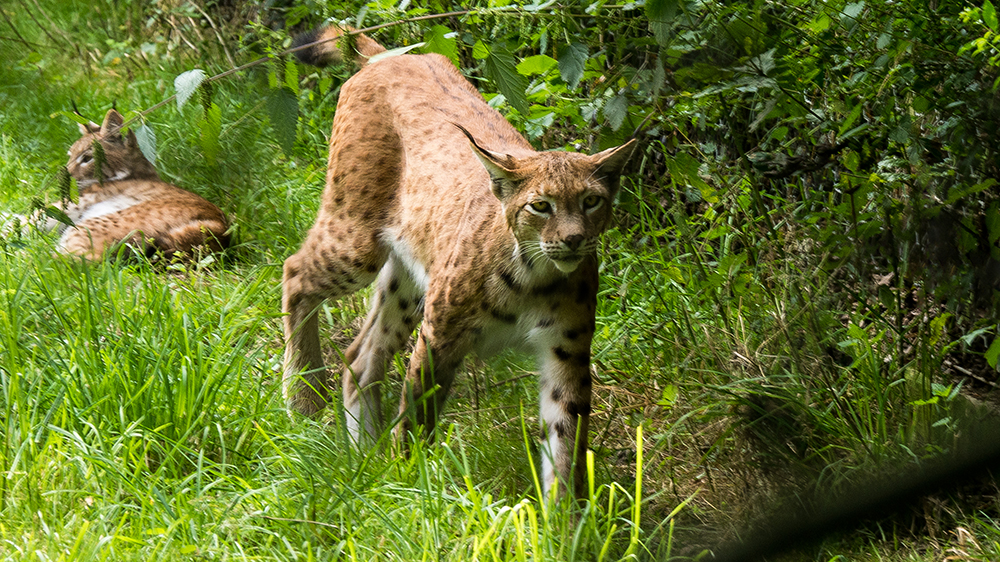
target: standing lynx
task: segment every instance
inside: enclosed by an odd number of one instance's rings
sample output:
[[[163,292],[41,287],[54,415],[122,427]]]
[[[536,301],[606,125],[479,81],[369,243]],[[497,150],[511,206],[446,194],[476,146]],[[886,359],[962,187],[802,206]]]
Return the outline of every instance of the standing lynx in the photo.
[[[527,348],[536,354],[540,371],[540,415],[544,422],[543,481],[547,494],[558,479],[581,490],[591,404],[590,344],[594,330],[598,271],[596,249],[600,234],[608,227],[621,172],[635,141],[591,156],[567,152],[538,152],[497,112],[492,109],[447,58],[435,54],[394,56],[367,65],[368,58],[385,49],[362,35],[357,42],[363,68],[343,85],[333,126],[325,188],[319,213],[300,250],[284,262],[283,302],[285,342],[284,393],[289,409],[313,416],[329,402],[329,386],[319,339],[317,309],[325,299],[342,297],[376,281],[370,312],[357,337],[344,354],[343,397],[350,434],[360,444],[377,435],[382,421],[380,386],[387,364],[422,320],[403,386],[397,439],[418,427],[431,433],[463,358],[471,351],[487,356],[507,347]],[[304,51],[303,60],[319,64],[340,58],[332,40]],[[304,40],[337,38],[343,31],[331,25]]]
[[[197,195],[162,181],[153,166],[143,155],[132,130],[122,135],[123,117],[113,108],[107,113],[101,127],[94,123],[80,126],[82,137],[70,147],[67,171],[78,181],[79,201],[65,206],[64,211],[75,225],[65,229],[58,243],[58,252],[77,255],[92,260],[100,259],[108,249],[120,243],[133,244],[149,253],[159,251],[166,255],[190,254],[199,247],[208,250],[219,250],[227,244],[227,223],[224,215],[216,206]],[[95,144],[99,144],[104,155],[99,178]],[[45,227],[58,228],[64,226],[51,220]]]

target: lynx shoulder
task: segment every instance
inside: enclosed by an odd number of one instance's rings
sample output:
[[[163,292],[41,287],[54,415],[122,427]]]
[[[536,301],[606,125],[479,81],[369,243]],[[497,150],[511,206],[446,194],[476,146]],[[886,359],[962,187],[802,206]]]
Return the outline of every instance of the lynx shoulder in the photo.
[[[63,209],[74,224],[63,231],[58,244],[58,252],[76,255],[92,260],[100,259],[108,249],[122,243],[134,245],[149,254],[160,252],[168,256],[180,254],[190,255],[200,250],[217,251],[228,245],[226,217],[217,207],[200,196],[163,181],[141,151],[133,131],[121,132],[125,119],[113,108],[106,115],[102,125],[92,123],[80,126],[82,136],[70,147],[67,170],[77,181],[79,197],[77,202],[69,204]],[[94,146],[98,144],[103,155],[98,165]]]
[[[284,262],[283,299],[285,340],[284,393],[289,410],[315,416],[330,400],[330,384],[322,357],[316,312],[323,300],[341,297],[375,282],[369,314],[354,342],[344,352],[342,391],[348,426],[354,439],[362,445],[380,432],[382,417],[380,386],[388,361],[406,344],[419,324],[400,400],[398,439],[419,428],[431,433],[456,374],[468,353],[487,355],[511,346],[533,351],[539,364],[540,416],[544,421],[543,480],[547,491],[558,481],[581,490],[591,404],[590,344],[594,332],[598,273],[597,245],[612,218],[612,204],[635,141],[592,155],[567,152],[538,152],[495,110],[445,57],[433,54],[396,56],[363,64],[384,48],[363,36],[354,42],[363,68],[342,86],[331,138],[326,186],[317,218],[299,251]],[[329,26],[309,38],[330,40],[305,50],[307,62],[322,63],[340,58],[334,46],[341,29]]]

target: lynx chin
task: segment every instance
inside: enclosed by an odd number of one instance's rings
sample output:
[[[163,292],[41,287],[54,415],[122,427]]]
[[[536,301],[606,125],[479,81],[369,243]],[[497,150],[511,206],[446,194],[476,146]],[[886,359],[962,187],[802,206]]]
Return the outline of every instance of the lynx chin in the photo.
[[[82,136],[69,149],[67,167],[69,174],[78,181],[79,201],[67,204],[62,209],[74,224],[69,227],[53,219],[48,219],[39,225],[46,230],[63,230],[57,248],[59,253],[75,255],[91,260],[101,259],[109,250],[123,243],[134,246],[148,256],[160,253],[168,257],[192,257],[202,251],[217,251],[228,245],[227,224],[225,216],[216,206],[199,196],[161,180],[154,167],[142,154],[134,132],[121,133],[125,119],[114,108],[107,113],[102,125],[92,123],[79,125]],[[103,162],[98,167],[94,144],[99,145],[103,153]]]
[[[354,440],[362,446],[379,434],[383,421],[380,389],[388,361],[407,344],[414,329],[419,328],[405,378],[395,436],[403,441],[411,431],[432,432],[463,358],[473,351],[485,357],[510,346],[532,351],[539,362],[540,416],[543,422],[542,471],[545,492],[583,491],[591,398],[590,344],[594,332],[598,273],[597,247],[600,235],[608,228],[622,172],[636,141],[592,155],[567,152],[538,152],[497,112],[493,110],[447,58],[434,54],[396,56],[367,62],[385,48],[366,36],[356,37],[361,70],[343,85],[332,129],[326,184],[319,213],[300,250],[284,262],[283,293],[285,347],[283,388],[288,409],[313,417],[330,402],[331,383],[322,357],[317,311],[323,301],[348,295],[375,282],[370,312],[355,340],[343,354],[342,389],[348,427]],[[321,65],[343,58],[332,40],[299,52],[305,62]],[[341,36],[341,28],[328,26],[299,39],[299,44]]]

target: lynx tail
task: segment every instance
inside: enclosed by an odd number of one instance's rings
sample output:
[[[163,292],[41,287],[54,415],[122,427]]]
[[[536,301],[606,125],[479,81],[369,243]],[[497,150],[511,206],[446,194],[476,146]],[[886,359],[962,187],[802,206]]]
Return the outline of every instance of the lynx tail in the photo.
[[[332,24],[328,24],[296,37],[292,47],[298,47],[312,43],[322,42],[295,52],[296,56],[303,62],[315,66],[322,67],[334,64],[344,63],[345,57],[340,47],[341,42],[345,46],[352,43],[355,51],[352,55],[345,58],[352,60],[360,67],[366,66],[369,58],[386,50],[382,45],[364,34],[360,34],[341,40],[342,36],[347,32],[356,31],[350,27],[342,27]]]

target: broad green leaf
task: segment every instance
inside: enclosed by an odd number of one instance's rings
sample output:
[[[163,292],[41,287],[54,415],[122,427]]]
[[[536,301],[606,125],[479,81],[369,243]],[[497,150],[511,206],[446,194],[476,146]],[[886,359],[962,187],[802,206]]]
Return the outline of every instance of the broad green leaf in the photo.
[[[852,19],[856,19],[860,15],[864,8],[865,2],[863,0],[853,3],[847,4],[843,9],[842,14],[847,17]]]
[[[502,47],[495,46],[489,49],[489,55],[485,60],[485,72],[488,78],[495,83],[499,91],[503,94],[510,105],[523,115],[529,115],[529,106],[525,92],[528,85],[527,80],[516,71],[513,56]]]
[[[447,27],[442,25],[436,25],[427,32],[424,36],[424,43],[423,52],[428,53],[437,53],[445,56],[451,60],[457,66],[459,62],[456,38],[456,34]]]
[[[523,59],[516,67],[518,73],[527,76],[542,74],[549,71],[552,67],[558,64],[556,60],[546,55],[536,55]]]
[[[199,68],[184,72],[175,78],[174,85],[176,93],[176,100],[179,111],[182,108],[206,78],[205,72]]]
[[[998,364],[998,358],[1000,358],[1000,337],[996,337],[993,341],[985,354],[985,358],[990,366],[992,368],[996,369]]]
[[[649,26],[658,44],[662,46],[666,46],[668,42],[671,28],[671,24],[679,12],[680,4],[680,0],[647,0],[646,5],[646,14],[649,21]]]
[[[295,143],[298,111],[298,99],[288,88],[270,89],[266,102],[269,119],[275,134],[275,139],[286,155],[291,155]]]
[[[204,112],[204,117],[200,122],[200,138],[202,149],[209,164],[214,166],[217,162],[217,158],[220,151],[220,145],[219,140],[221,133],[221,108],[213,102],[210,107]]]
[[[994,6],[990,0],[984,0],[984,3],[982,7],[982,14],[984,23],[994,32],[998,32],[998,17]]]
[[[481,40],[477,40],[473,47],[472,54],[474,59],[481,60],[486,59],[489,55],[489,48]]]
[[[604,107],[604,114],[612,130],[615,131],[619,130],[628,114],[628,103],[625,95],[617,95],[607,101]]]
[[[581,43],[575,42],[563,48],[559,55],[558,64],[561,77],[566,83],[570,89],[576,89],[583,75],[586,62],[589,54],[587,46]]]
[[[291,91],[297,95],[299,94],[299,77],[297,64],[293,58],[289,58],[286,62],[285,69],[285,84]]]
[[[153,130],[147,124],[143,123],[133,128],[139,148],[145,157],[151,164],[155,165],[157,158],[157,151],[156,138]]]

